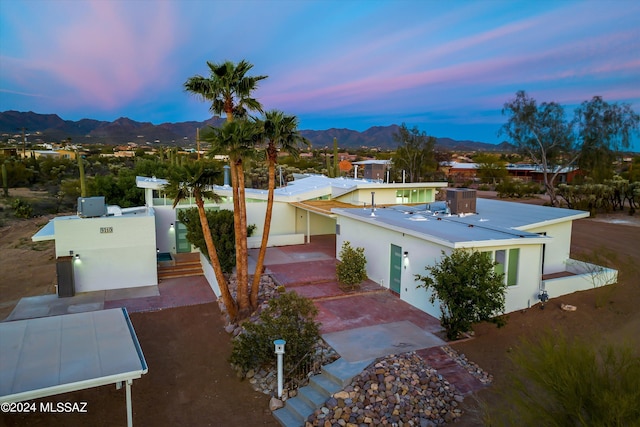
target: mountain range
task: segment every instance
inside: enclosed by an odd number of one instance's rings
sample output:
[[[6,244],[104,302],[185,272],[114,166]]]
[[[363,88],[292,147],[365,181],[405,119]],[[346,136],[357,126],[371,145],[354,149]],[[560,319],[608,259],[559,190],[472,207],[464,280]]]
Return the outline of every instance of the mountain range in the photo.
[[[78,121],[64,120],[55,114],[42,114],[9,110],[0,113],[0,132],[3,140],[20,135],[23,129],[30,135],[28,140],[32,142],[37,139],[47,142],[60,142],[70,138],[73,143],[89,144],[98,143],[116,145],[126,143],[174,145],[179,146],[193,145],[196,137],[196,129],[208,126],[220,127],[226,120],[217,116],[201,122],[193,121],[155,125],[149,122],[139,122],[123,117],[112,122],[89,119],[83,119]],[[376,147],[382,149],[395,149],[398,145],[393,136],[399,129],[398,125],[372,127],[362,132],[348,129],[300,130],[301,134],[310,141],[314,148],[332,147],[334,137],[338,141],[340,148]],[[512,151],[514,147],[506,141],[498,145],[475,141],[459,141],[448,138],[436,138],[436,145],[439,149],[465,151]]]

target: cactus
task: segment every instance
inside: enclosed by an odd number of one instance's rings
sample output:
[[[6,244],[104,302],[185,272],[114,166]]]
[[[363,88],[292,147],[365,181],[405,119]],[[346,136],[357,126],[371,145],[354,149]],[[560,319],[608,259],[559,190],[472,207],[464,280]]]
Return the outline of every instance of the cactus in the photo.
[[[80,182],[81,190],[81,197],[87,197],[87,192],[86,179],[83,160],[81,154],[76,149],[76,157],[78,164]]]
[[[4,197],[8,197],[9,193],[8,190],[8,180],[6,164],[4,162],[2,165],[2,179],[3,187]]]

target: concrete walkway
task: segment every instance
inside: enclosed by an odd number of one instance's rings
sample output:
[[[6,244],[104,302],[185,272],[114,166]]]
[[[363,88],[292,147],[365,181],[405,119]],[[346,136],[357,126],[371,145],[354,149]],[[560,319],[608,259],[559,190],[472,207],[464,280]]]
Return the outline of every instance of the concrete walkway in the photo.
[[[136,312],[154,311],[166,308],[199,304],[216,301],[216,297],[204,276],[197,276],[175,279],[166,279],[156,286],[150,286],[102,291],[80,293],[72,297],[59,298],[54,294],[22,298],[11,313],[4,321],[8,321],[100,310],[112,308],[126,307],[129,313]]]
[[[313,300],[319,312],[317,319],[321,324],[321,335],[347,362],[357,362],[415,350],[431,366],[435,368],[465,395],[485,386],[470,374],[440,348],[447,343],[434,334],[442,331],[440,321],[405,302],[388,290],[371,281],[364,282],[359,291],[345,292],[339,288],[335,273],[335,235],[313,236],[309,245],[268,248],[265,260],[265,268],[280,285]],[[250,257],[257,257],[257,250],[251,250]]]

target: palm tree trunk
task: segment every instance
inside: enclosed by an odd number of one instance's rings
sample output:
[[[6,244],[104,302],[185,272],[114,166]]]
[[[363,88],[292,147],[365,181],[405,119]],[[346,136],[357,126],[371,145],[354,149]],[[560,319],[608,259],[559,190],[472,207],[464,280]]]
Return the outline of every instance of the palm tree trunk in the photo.
[[[248,270],[247,224],[245,193],[245,185],[243,164],[241,162],[237,168],[238,190],[240,214],[240,218],[239,232],[237,242],[237,250],[236,265],[238,285],[238,289],[243,288],[243,293],[238,295],[238,301],[239,315],[240,319],[248,317],[251,313],[251,307],[249,295]]]
[[[235,321],[238,313],[237,306],[230,292],[227,280],[224,276],[213,240],[204,207],[204,202],[201,197],[197,197],[196,203],[208,253],[221,293],[222,298],[231,321]]]
[[[258,303],[259,286],[262,273],[270,229],[272,215],[275,184],[275,161],[270,157],[268,167],[268,196],[262,238],[257,261],[256,268],[253,279],[250,298],[251,305],[254,310],[257,309]]]
[[[245,229],[244,238],[241,230],[242,224],[242,214],[243,212],[240,193],[240,171],[235,159],[231,159],[230,164],[233,197],[234,213],[234,230],[236,258],[236,269],[237,295],[236,299],[238,306],[238,319],[240,320],[249,316],[249,307],[248,284],[246,274],[243,281],[242,256],[242,240],[244,240],[246,245],[246,226]]]

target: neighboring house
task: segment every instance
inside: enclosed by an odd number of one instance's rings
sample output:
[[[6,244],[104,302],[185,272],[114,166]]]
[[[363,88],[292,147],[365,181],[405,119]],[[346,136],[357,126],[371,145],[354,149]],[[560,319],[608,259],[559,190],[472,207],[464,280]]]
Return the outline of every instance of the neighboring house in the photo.
[[[444,254],[450,254],[455,248],[467,248],[489,253],[494,261],[498,262],[497,271],[504,273],[508,289],[506,297],[506,313],[524,309],[536,304],[541,291],[546,291],[549,297],[555,297],[617,281],[617,271],[572,260],[570,254],[572,221],[590,216],[588,212],[574,210],[475,198],[475,190],[448,189],[446,202],[429,203],[418,206],[394,206],[369,210],[337,208],[331,210],[337,217],[337,249],[347,240],[354,247],[364,247],[367,260],[367,273],[370,279],[398,294],[401,299],[436,317],[440,316],[439,303],[429,304],[429,294],[423,288],[419,288],[414,276],[427,274],[425,267],[437,264]]]
[[[477,180],[477,171],[480,165],[476,163],[448,162],[441,167],[452,181],[460,182],[469,180],[473,181]],[[544,183],[544,177],[543,168],[537,165],[529,164],[507,164],[505,167],[509,176],[524,181],[531,181],[540,183]],[[579,172],[578,168],[571,167],[561,169],[556,180],[557,183],[571,183],[575,177]]]
[[[103,197],[81,198],[79,215],[55,217],[32,237],[32,241],[54,240],[58,268],[70,267],[76,292],[83,292],[157,285],[156,230],[154,212],[152,208],[142,207],[122,209],[116,206],[106,206]]]

